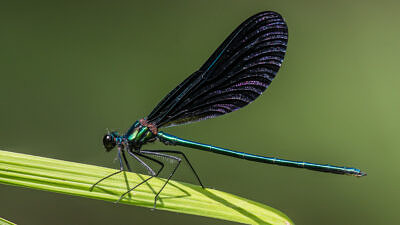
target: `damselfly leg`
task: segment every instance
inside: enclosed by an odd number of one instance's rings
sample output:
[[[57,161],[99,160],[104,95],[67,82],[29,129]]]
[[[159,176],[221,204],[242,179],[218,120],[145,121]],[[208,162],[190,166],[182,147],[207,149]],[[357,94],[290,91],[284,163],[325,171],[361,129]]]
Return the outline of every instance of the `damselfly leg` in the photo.
[[[144,166],[150,173],[151,171],[151,176],[141,182],[133,187],[123,194],[122,194],[117,202],[121,201],[126,195],[135,189],[139,186],[145,183],[154,177],[158,177],[160,173],[164,167],[164,163],[154,158],[155,157],[160,157],[165,159],[169,159],[173,161],[175,165],[172,171],[168,176],[166,181],[160,189],[156,194],[154,200],[154,208],[156,208],[156,204],[160,194],[173,176],[176,172],[182,160],[180,157],[174,156],[169,154],[176,154],[181,155],[188,164],[200,185],[204,188],[204,186],[201,181],[198,175],[194,169],[192,165],[184,153],[179,151],[167,150],[141,150],[140,153],[128,151],[131,156],[140,162],[140,164]],[[154,162],[161,166],[156,173],[152,170],[153,169],[138,157],[139,156],[145,158]]]
[[[164,167],[164,163],[158,160],[145,155],[140,153],[134,152],[130,152],[129,150],[129,154],[136,159],[149,171],[151,171],[152,175],[130,189],[120,196],[120,198],[115,202],[117,203],[122,200],[125,196],[139,186],[145,183],[154,177],[157,177]],[[147,159],[152,161],[160,165],[161,166],[157,172],[155,173],[145,162],[141,160],[138,156],[140,156]]]
[[[118,157],[120,165],[120,170],[111,174],[107,176],[102,178],[95,183],[90,187],[89,191],[92,191],[95,186],[101,182],[107,179],[124,171],[124,169],[121,155],[122,153],[125,162],[127,166],[127,168],[130,172],[130,168],[128,163],[126,159],[126,157],[124,153],[121,149],[122,148],[118,148]]]

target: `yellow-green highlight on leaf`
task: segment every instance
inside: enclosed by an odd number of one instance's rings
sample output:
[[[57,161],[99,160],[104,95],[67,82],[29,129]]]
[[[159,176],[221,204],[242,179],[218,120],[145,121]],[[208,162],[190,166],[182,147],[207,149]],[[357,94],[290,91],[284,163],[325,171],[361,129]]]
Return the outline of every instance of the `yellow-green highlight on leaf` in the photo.
[[[15,225],[15,224],[5,219],[0,217],[0,225]]]
[[[126,191],[149,176],[127,172],[110,178],[100,183],[90,193],[89,188],[98,180],[116,171],[116,170],[102,167],[41,157],[5,151],[0,151],[0,183],[26,187],[55,192],[115,202]],[[288,217],[279,211],[268,206],[231,194],[216,190],[176,181],[170,181],[160,195],[156,209],[197,215],[249,224],[293,225],[293,223]],[[154,201],[155,194],[163,186],[165,179],[155,178],[137,188],[123,199],[120,203],[152,208]]]

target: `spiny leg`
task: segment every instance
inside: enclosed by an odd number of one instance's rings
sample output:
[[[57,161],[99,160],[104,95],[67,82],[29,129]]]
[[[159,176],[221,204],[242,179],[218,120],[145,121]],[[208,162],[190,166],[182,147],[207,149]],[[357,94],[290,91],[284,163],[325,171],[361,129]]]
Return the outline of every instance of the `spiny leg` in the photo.
[[[138,153],[136,153],[128,152],[137,159],[139,159],[138,161],[144,166],[147,168],[150,168],[151,171],[153,171],[153,174],[148,178],[144,180],[120,196],[120,198],[115,202],[117,203],[122,200],[125,196],[126,195],[136,188],[144,183],[145,183],[154,177],[158,176],[160,172],[161,172],[164,167],[164,164],[158,160],[152,158],[145,155]],[[155,162],[159,164],[161,166],[157,172],[158,173],[154,173],[154,171],[144,162],[137,157],[136,154],[150,160]]]
[[[153,169],[149,166],[142,160],[138,157],[139,156],[134,155],[138,153],[134,153],[130,151],[127,152],[133,157],[144,167],[145,167],[148,172],[153,176],[155,176],[156,173],[155,173]],[[147,158],[146,156],[145,158]],[[151,158],[150,160],[152,160]]]
[[[194,169],[194,168],[184,153],[180,151],[170,150],[147,150],[145,151],[151,152],[155,152],[172,153],[182,155],[183,157],[190,167],[192,171],[197,179],[199,183],[202,188],[206,188],[205,187],[202,183],[198,175]]]
[[[91,186],[89,190],[92,191],[95,186],[101,182],[111,177],[124,171],[123,164],[121,156],[121,150],[119,147],[118,152],[118,157],[120,164],[120,170],[109,175],[105,177],[104,177],[96,182],[96,183]]]
[[[126,156],[124,151],[122,151],[122,155],[126,166],[128,171],[131,172],[132,172],[132,171],[127,160]]]
[[[145,154],[149,154],[157,156],[159,156],[172,159],[177,161],[177,163],[174,169],[167,179],[166,181],[159,191],[156,195],[154,199],[154,208],[155,210],[156,206],[157,199],[159,195],[165,187],[171,178],[175,173],[181,162],[181,159],[178,157],[173,156],[165,154],[159,153],[160,152],[149,150],[151,151],[141,151],[141,153]]]

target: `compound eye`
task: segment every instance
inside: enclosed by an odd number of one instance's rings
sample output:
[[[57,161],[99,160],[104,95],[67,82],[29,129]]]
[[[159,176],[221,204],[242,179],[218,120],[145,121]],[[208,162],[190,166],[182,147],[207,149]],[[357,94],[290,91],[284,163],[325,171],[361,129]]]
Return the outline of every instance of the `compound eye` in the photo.
[[[106,134],[103,138],[103,144],[107,151],[109,151],[113,149],[116,145],[116,144],[115,140],[113,136],[109,134]]]

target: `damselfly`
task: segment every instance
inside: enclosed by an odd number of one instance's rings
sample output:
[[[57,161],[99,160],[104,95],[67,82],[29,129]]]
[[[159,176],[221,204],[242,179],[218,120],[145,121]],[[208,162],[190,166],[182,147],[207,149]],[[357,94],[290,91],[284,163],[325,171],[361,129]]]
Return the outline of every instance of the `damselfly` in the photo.
[[[200,185],[204,187],[193,167],[183,152],[167,150],[143,150],[142,146],[150,142],[159,141],[168,145],[177,145],[230,156],[246,160],[292,167],[303,168],[316,171],[351,175],[359,177],[366,174],[355,168],[333,166],[261,156],[227,149],[183,139],[158,130],[161,128],[189,123],[196,121],[212,118],[232,112],[245,106],[257,98],[269,85],[280,68],[285,55],[288,39],[288,28],[283,18],[278,13],[269,11],[259,13],[249,18],[230,34],[227,38],[203,65],[168,94],[154,109],[148,116],[135,122],[126,133],[121,135],[115,131],[107,133],[103,139],[104,146],[108,152],[117,147],[120,170],[101,179],[92,186],[91,190],[100,182],[123,171],[125,162],[127,170],[131,170],[127,160],[126,154],[130,155],[148,170],[151,176],[123,194],[119,200],[140,185],[157,176],[164,167],[164,163],[160,161],[160,157],[167,158],[175,162],[175,166],[162,187],[154,197],[154,208],[156,205],[158,196],[176,171],[183,159],[187,162]],[[156,171],[142,159],[152,161],[160,166]]]

